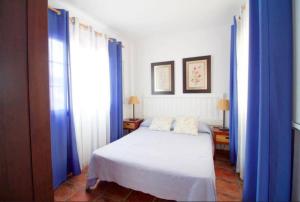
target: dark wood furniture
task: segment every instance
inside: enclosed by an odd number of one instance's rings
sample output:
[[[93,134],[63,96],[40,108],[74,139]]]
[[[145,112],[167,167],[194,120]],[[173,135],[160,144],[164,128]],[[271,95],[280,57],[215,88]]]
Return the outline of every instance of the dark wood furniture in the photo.
[[[48,13],[47,4],[47,0],[24,0],[20,1],[2,0],[0,2],[0,101],[0,201],[53,201],[53,197],[51,159],[51,148],[49,110],[48,53],[48,24],[47,17]]]
[[[123,129],[127,131],[129,133],[130,133],[139,128],[141,123],[142,123],[143,119],[138,119],[134,120],[130,119],[125,119],[123,122]]]
[[[293,158],[292,156],[293,160],[293,184],[292,197],[292,201],[300,201],[300,192],[299,194],[300,186],[300,157],[299,159],[300,153],[300,146],[299,148],[300,142],[300,133],[299,126],[297,130],[297,128],[293,128]]]
[[[216,144],[223,145],[229,145],[229,131],[227,130],[221,130],[217,127],[213,127],[212,132],[213,130],[213,134],[215,146]]]
[[[175,94],[175,79],[174,75],[175,75],[174,71],[175,63],[174,61],[167,61],[165,62],[161,62],[151,63],[151,89],[152,95],[170,95]],[[171,88],[169,91],[156,91],[155,86],[155,68],[156,66],[160,66],[162,65],[169,65],[171,69],[170,77],[171,81],[170,80]]]
[[[182,62],[183,62],[183,93],[211,93],[211,57],[209,54],[208,56],[204,56],[188,58],[184,58]],[[187,68],[187,62],[196,61],[198,60],[207,60],[207,89],[198,89],[200,90],[192,89],[187,89],[187,77],[188,73]]]

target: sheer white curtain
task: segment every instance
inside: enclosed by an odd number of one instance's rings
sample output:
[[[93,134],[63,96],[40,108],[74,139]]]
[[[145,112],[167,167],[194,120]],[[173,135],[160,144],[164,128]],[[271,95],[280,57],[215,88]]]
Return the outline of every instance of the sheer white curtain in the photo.
[[[109,105],[110,101],[109,88],[109,70],[108,47],[106,38],[93,30],[93,29],[82,24],[76,18],[72,18],[72,22],[70,24],[70,59],[71,69],[70,67],[72,101],[73,109],[75,130],[79,157],[81,168],[88,165],[93,151],[98,148],[106,144],[109,133]]]
[[[241,14],[237,22],[237,75],[238,97],[238,146],[237,163],[236,168],[240,175],[241,179],[243,179],[244,172],[245,152],[246,129],[247,113],[248,88],[248,75],[249,53],[249,7],[248,2],[241,8]]]

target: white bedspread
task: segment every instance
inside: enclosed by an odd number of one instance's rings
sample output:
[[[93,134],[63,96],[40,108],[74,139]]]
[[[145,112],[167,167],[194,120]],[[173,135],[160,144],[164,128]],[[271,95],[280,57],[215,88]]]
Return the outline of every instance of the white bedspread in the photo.
[[[163,199],[182,201],[216,201],[215,176],[213,158],[212,138],[210,134],[201,133],[199,136],[186,135],[169,132],[164,132],[152,131],[147,128],[139,128],[138,130],[118,140],[95,151],[91,160],[89,167],[87,187],[94,186],[96,180],[105,181],[112,181],[122,186],[147,193]]]

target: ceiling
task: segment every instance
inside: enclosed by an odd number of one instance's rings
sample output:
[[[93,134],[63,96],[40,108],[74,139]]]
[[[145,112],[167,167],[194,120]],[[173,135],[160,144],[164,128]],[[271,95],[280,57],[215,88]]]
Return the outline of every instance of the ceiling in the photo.
[[[71,4],[85,12],[96,19],[107,25],[113,29],[121,33],[131,37],[144,37],[155,33],[155,34],[194,30],[203,27],[222,25],[226,25],[231,23],[233,15],[237,14],[242,0],[70,0],[59,0]]]

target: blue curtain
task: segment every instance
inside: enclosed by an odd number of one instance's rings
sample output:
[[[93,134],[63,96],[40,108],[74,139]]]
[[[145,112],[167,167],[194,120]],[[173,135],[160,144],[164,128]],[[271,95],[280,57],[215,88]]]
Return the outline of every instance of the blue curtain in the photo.
[[[291,0],[250,0],[250,42],[249,65],[249,89],[247,127],[246,148],[246,152],[243,201],[290,201],[291,183],[291,167],[292,145],[291,127],[292,107],[292,4]]]
[[[72,110],[70,106],[69,85],[69,27],[68,23],[69,21],[68,12],[61,10],[61,14],[59,15],[49,10],[48,13],[48,26],[49,48],[49,68],[50,104],[51,126],[51,138],[52,162],[53,184],[55,188],[64,181],[66,180],[69,173],[76,175],[80,174],[80,169],[77,150],[73,123],[72,120]]]
[[[109,49],[109,53],[110,75],[110,80],[111,96],[110,119],[110,141],[112,142],[122,137],[123,135],[123,106],[122,83],[122,46],[121,42],[117,42],[116,40],[109,40],[108,49]]]
[[[236,44],[237,36],[237,26],[236,19],[235,16],[233,20],[233,24],[231,27],[231,37],[230,68],[230,123],[229,127],[230,131],[230,160],[232,164],[235,164],[237,159],[238,143],[238,114],[237,83],[237,50]]]

